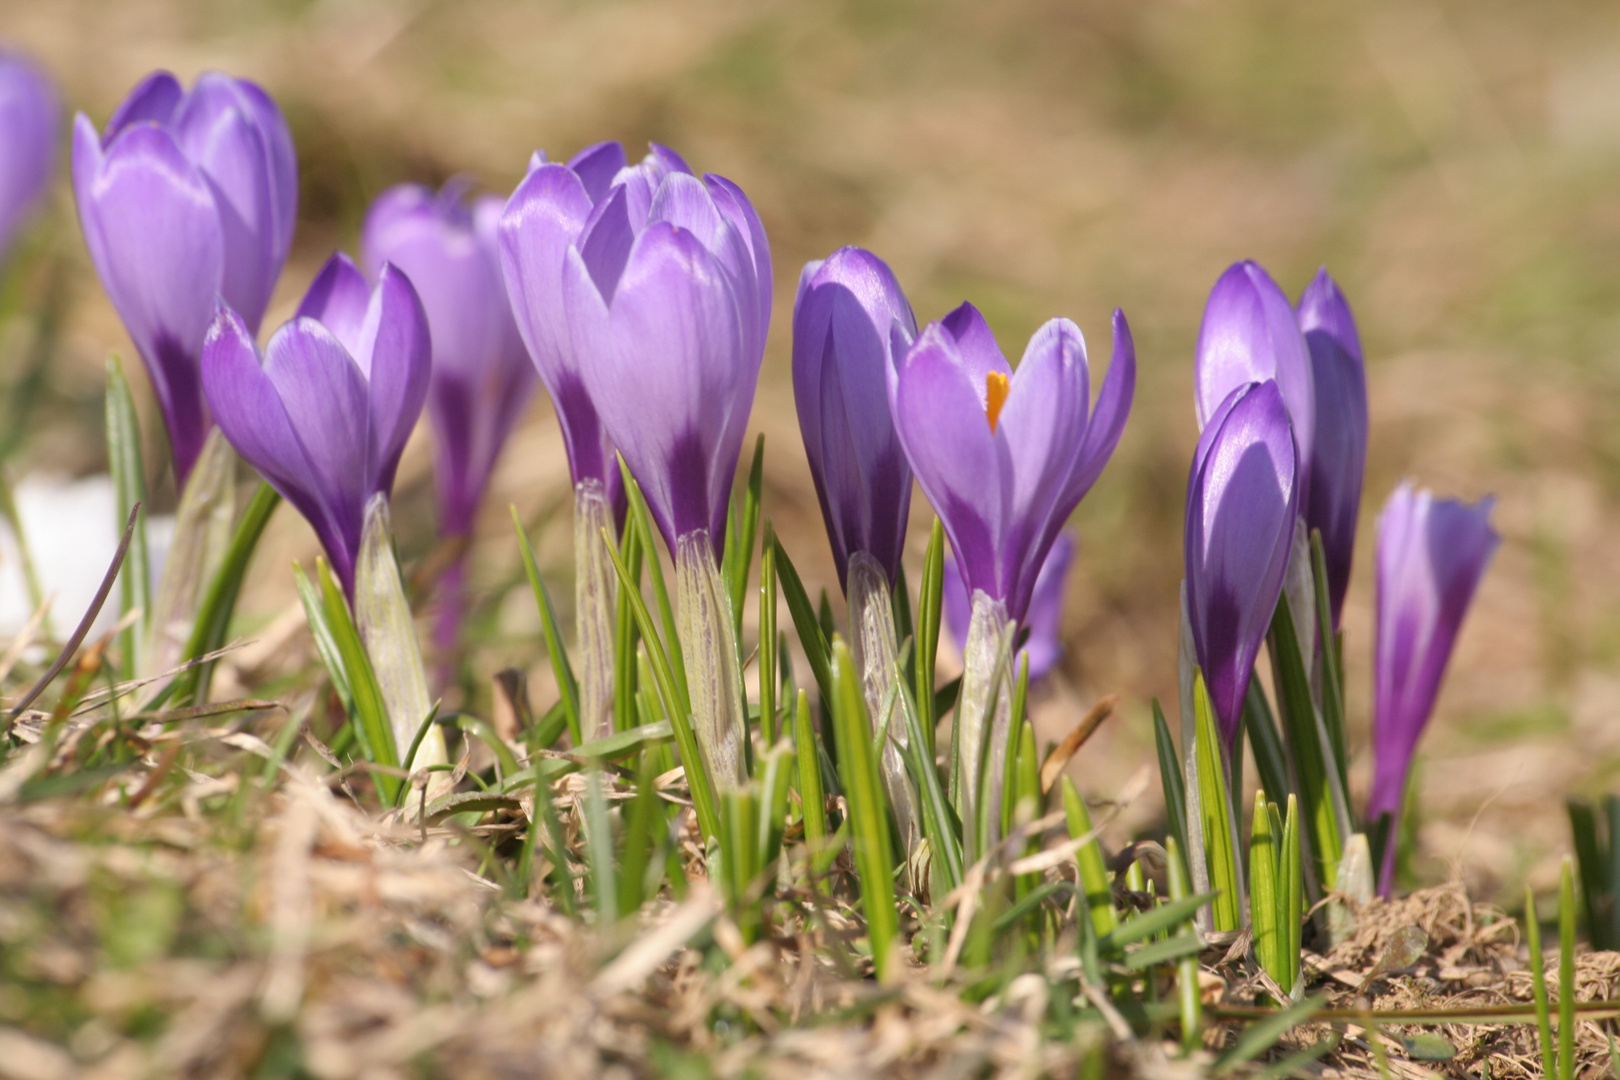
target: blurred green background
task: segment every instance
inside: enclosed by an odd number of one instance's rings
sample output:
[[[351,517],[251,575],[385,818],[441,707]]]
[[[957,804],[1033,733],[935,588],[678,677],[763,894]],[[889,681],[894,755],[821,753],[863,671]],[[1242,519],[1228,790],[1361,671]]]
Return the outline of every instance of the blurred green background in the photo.
[[[767,435],[768,509],[812,582],[834,585],[792,412],[788,375],[790,307],[799,266],[852,242],[889,259],[924,321],[969,298],[982,307],[1012,358],[1042,320],[1066,314],[1088,331],[1095,365],[1107,363],[1109,311],[1123,307],[1136,333],[1141,373],[1136,408],[1115,460],[1075,518],[1083,542],[1064,623],[1069,655],[1039,707],[1048,732],[1061,733],[1098,694],[1124,693],[1123,712],[1083,754],[1076,775],[1102,796],[1150,756],[1146,700],[1173,694],[1183,488],[1194,439],[1191,354],[1206,291],[1230,261],[1258,258],[1293,296],[1326,263],[1355,306],[1368,354],[1373,429],[1366,498],[1347,623],[1352,713],[1364,720],[1370,696],[1371,545],[1378,506],[1401,476],[1468,499],[1494,492],[1504,544],[1469,620],[1431,733],[1424,783],[1426,874],[1457,868],[1489,889],[1529,874],[1544,884],[1566,842],[1561,796],[1614,786],[1620,752],[1620,486],[1620,6],[1587,2],[1319,3],[1255,0],[750,3],[295,0],[0,0],[0,37],[34,54],[98,125],[148,69],[223,70],[260,81],[283,104],[299,149],[302,191],[296,249],[266,327],[279,323],[334,245],[352,248],[367,201],[391,183],[465,175],[492,191],[510,190],[536,146],[559,158],[602,138],[665,142],[746,189],[763,217],[776,258],[777,306],[754,422]],[[102,357],[130,348],[84,257],[64,176],[10,271],[0,351],[11,386],[24,377],[34,308],[63,288],[68,320],[12,469],[85,473],[105,468],[99,420]],[[543,401],[509,450],[488,504],[478,572],[491,604],[478,670],[537,662],[532,611],[496,590],[512,577],[506,503],[534,517],[563,505],[567,466]],[[286,562],[314,551],[307,528],[283,512],[262,557],[250,608],[268,620],[291,601]],[[426,551],[432,531],[425,429],[406,462],[398,516],[408,554]],[[562,518],[541,540],[551,566],[566,576],[570,536]],[[912,540],[919,553],[928,517],[919,497]],[[1153,817],[1145,802],[1125,824]]]

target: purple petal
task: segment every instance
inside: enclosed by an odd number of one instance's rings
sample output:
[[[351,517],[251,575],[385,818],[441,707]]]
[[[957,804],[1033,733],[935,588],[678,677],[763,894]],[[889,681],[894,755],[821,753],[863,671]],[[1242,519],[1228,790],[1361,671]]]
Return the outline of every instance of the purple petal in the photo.
[[[955,340],[956,347],[971,375],[975,378],[982,407],[985,400],[985,380],[990,371],[998,371],[1010,377],[1012,370],[983,316],[973,304],[965,302],[941,319],[942,328]]]
[[[758,339],[750,347],[763,351],[765,331],[771,316],[774,288],[772,264],[768,241],[761,222],[751,203],[739,187],[725,178],[714,174],[708,174],[703,178],[717,209],[730,222],[747,245],[752,262],[753,275],[752,288],[749,293],[753,300],[753,331]],[[913,324],[912,337],[916,334]]]
[[[1380,518],[1377,560],[1377,609],[1375,655],[1374,776],[1366,813],[1372,823],[1387,814],[1398,817],[1413,753],[1432,712],[1463,619],[1500,539],[1488,522],[1493,500],[1487,499],[1471,506],[1455,500],[1438,500],[1404,482],[1393,494]],[[1389,843],[1380,888],[1389,890],[1394,847]]]
[[[639,228],[631,220],[627,189],[617,186],[605,201],[597,204],[575,243],[594,282],[606,302],[611,304]]]
[[[1288,412],[1276,384],[1269,380],[1232,391],[1233,400],[1214,411],[1221,422],[1204,427],[1188,492],[1185,543],[1187,601],[1195,650],[1227,744],[1235,737],[1253,665],[1281,592],[1292,541],[1297,495],[1296,462]]]
[[[353,357],[360,363],[363,354],[369,360],[369,350],[364,343],[366,319],[371,300],[371,288],[364,276],[348,255],[340,251],[334,253],[313,280],[297,310],[294,318],[309,318],[319,322],[340,341]]]
[[[127,128],[136,124],[149,122],[164,126],[169,124],[184,95],[183,87],[170,72],[159,70],[147,76],[131,93],[114,113],[107,124],[103,146],[110,146],[113,140]]]
[[[615,177],[627,164],[627,158],[622,144],[616,141],[597,143],[579,152],[567,164],[567,168],[578,177],[592,203],[598,202],[605,196]]]
[[[198,372],[202,342],[210,323],[221,279],[223,248],[219,217],[209,188],[166,131],[147,123],[129,127],[101,154],[89,121],[81,116],[76,124],[73,171],[81,221],[90,253],[106,290],[144,360],[168,426],[178,478],[183,482],[210,427]]]
[[[1308,487],[1310,450],[1314,444],[1315,397],[1309,360],[1293,309],[1285,294],[1259,265],[1249,260],[1229,267],[1212,290],[1200,329],[1195,364],[1196,403],[1200,424],[1206,426],[1213,411],[1234,389],[1252,382],[1275,379],[1287,405],[1298,446],[1303,488]]]
[[[1014,671],[1027,658],[1031,685],[1053,669],[1062,656],[1061,632],[1062,608],[1068,573],[1076,547],[1072,533],[1059,533],[1038,575],[1027,611],[1020,627],[1024,642],[1014,660]],[[956,559],[945,561],[942,588],[942,610],[947,629],[960,652],[964,648],[971,621],[971,602]]]
[[[1109,368],[1088,424],[1084,442],[1064,498],[1077,503],[1092,487],[1110,458],[1122,435],[1133,402],[1136,377],[1136,365],[1134,340],[1123,312],[1117,309],[1113,316],[1113,352]]]
[[[60,107],[54,89],[43,71],[26,58],[0,50],[0,259],[4,254],[15,232],[37,206],[50,179],[55,164]]]
[[[916,334],[911,308],[886,263],[862,249],[845,247],[826,260],[806,266],[794,315],[793,378],[801,433],[842,582],[850,553],[864,550],[876,557],[894,581],[898,572],[910,502],[911,474],[889,412],[887,389],[892,328],[898,326],[907,346]]]
[[[431,374],[431,339],[427,317],[417,292],[406,275],[386,263],[380,273],[367,322],[371,345],[367,351],[370,411],[374,442],[375,481],[372,491],[391,492],[398,461],[423,408]]]
[[[758,364],[743,356],[737,302],[724,269],[693,234],[659,222],[638,236],[611,307],[606,305],[577,254],[571,253],[565,274],[564,297],[585,386],[600,410],[603,423],[642,487],[672,552],[678,537],[706,527],[719,546],[742,434],[757,378]]]
[[[1299,317],[1312,363],[1315,400],[1315,442],[1311,455],[1311,479],[1304,511],[1307,527],[1321,531],[1334,627],[1339,625],[1351,570],[1368,442],[1368,410],[1366,381],[1359,338],[1351,310],[1334,281],[1322,270],[1301,298]]]
[[[310,521],[346,587],[352,583],[352,555],[343,540],[344,528],[334,513],[341,511],[342,494],[328,485],[307,454],[272,381],[261,366],[254,343],[240,317],[223,307],[211,327],[203,348],[202,377],[209,403],[224,435],[239,454]]]

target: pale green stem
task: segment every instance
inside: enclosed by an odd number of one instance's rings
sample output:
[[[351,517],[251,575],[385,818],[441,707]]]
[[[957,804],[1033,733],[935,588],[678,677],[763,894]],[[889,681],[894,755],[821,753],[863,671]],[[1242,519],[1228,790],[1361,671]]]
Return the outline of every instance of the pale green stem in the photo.
[[[173,536],[153,601],[147,647],[142,651],[140,675],[151,675],[167,671],[180,662],[192,633],[197,610],[225,555],[231,540],[235,507],[234,484],[236,456],[218,428],[212,429],[182,491],[176,514]]]
[[[678,629],[685,667],[696,738],[713,782],[719,790],[740,787],[746,782],[743,754],[745,732],[744,697],[729,590],[720,575],[709,531],[700,528],[677,539],[676,568],[678,603]]]
[[[1184,779],[1187,863],[1191,878],[1191,893],[1195,895],[1211,892],[1203,829],[1203,809],[1197,751],[1196,721],[1194,707],[1194,669],[1196,662],[1191,630],[1186,584],[1183,580],[1180,596],[1181,604],[1178,657],[1178,686],[1180,703],[1182,768]],[[1211,906],[1206,904],[1198,909],[1195,918],[1198,929],[1207,932],[1213,928]]]
[[[361,547],[356,567],[353,604],[356,622],[386,708],[397,756],[403,758],[433,707],[415,626],[405,594],[393,547],[388,498],[379,493],[367,504]],[[447,747],[437,723],[429,728],[406,767],[411,771],[448,762]]]
[[[876,560],[865,552],[858,552],[849,560],[846,585],[850,620],[851,653],[861,681],[874,735],[887,728],[879,771],[907,854],[914,851],[921,839],[920,816],[915,793],[905,767],[903,752],[907,748],[912,698],[902,689],[890,586],[886,574]]]
[[[579,693],[579,716],[582,733],[587,741],[605,738],[615,733],[613,721],[616,584],[616,577],[606,547],[606,537],[616,532],[612,508],[600,480],[586,479],[575,486],[575,612],[578,649],[575,670]],[[633,717],[621,718],[624,727],[633,726]]]
[[[964,668],[956,711],[954,735],[956,765],[952,775],[952,796],[963,828],[964,863],[970,865],[984,855],[992,836],[991,825],[999,823],[999,803],[1010,722],[1011,696],[1006,676],[1014,629],[1003,603],[976,589],[972,597],[972,614],[964,653]],[[986,777],[987,757],[991,776]]]

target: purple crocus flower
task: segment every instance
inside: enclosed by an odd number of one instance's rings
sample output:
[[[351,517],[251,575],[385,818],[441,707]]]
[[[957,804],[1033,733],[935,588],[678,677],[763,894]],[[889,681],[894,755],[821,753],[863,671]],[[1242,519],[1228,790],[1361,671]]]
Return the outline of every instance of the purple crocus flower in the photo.
[[[74,121],[72,179],[87,247],[103,284],[144,361],[167,425],[178,480],[183,485],[211,425],[199,374],[199,357],[219,298],[236,313],[249,334],[256,334],[290,247],[296,215],[296,164],[290,134],[273,100],[255,84],[217,73],[204,74],[188,93],[169,72],[157,72],[141,83],[114,115],[101,137],[82,112]]]
[[[1274,379],[1286,404],[1298,450],[1300,489],[1303,497],[1309,485],[1311,455],[1316,442],[1316,393],[1313,387],[1311,361],[1293,309],[1286,295],[1261,266],[1250,260],[1231,265],[1218,280],[1209,297],[1200,330],[1195,357],[1196,410],[1201,427],[1206,427],[1218,408],[1239,386]]]
[[[1011,667],[1015,674],[1026,658],[1029,666],[1029,680],[1032,685],[1056,666],[1062,655],[1061,630],[1063,601],[1068,574],[1077,545],[1071,532],[1059,532],[1038,574],[1022,626],[1028,634]],[[948,628],[959,649],[965,649],[971,618],[971,604],[969,594],[956,561],[952,560],[945,563],[942,587],[943,611]]]
[[[1280,596],[1291,551],[1298,496],[1295,444],[1283,396],[1274,380],[1239,386],[1212,412],[1197,445],[1188,487],[1184,546],[1187,613],[1196,656],[1227,746],[1235,739],[1253,666]]]
[[[365,508],[373,495],[391,493],[398,462],[428,394],[431,350],[427,316],[413,286],[403,273],[385,264],[373,289],[346,255],[334,254],[310,287],[294,319],[275,332],[261,358],[244,318],[221,306],[204,343],[201,371],[208,402],[230,445],[310,521],[346,590],[352,593],[355,564],[361,542]]]
[[[1494,500],[1487,498],[1471,506],[1457,500],[1440,500],[1404,481],[1394,492],[1380,517],[1377,546],[1374,741],[1375,769],[1366,811],[1369,825],[1389,814],[1392,824],[1380,871],[1380,890],[1387,895],[1392,886],[1395,851],[1393,821],[1398,821],[1410,766],[1418,740],[1431,715],[1460,626],[1500,538],[1488,522]]]
[[[1360,340],[1353,314],[1338,286],[1323,267],[1299,300],[1298,320],[1308,348],[1314,387],[1314,444],[1309,455],[1311,472],[1304,512],[1307,528],[1321,531],[1334,628],[1339,626],[1350,574],[1368,442],[1368,408],[1366,379]]]
[[[977,590],[1004,604],[1008,618],[1024,620],[1037,575],[1058,532],[1103,469],[1121,435],[1131,405],[1135,379],[1134,343],[1122,312],[1114,312],[1114,352],[1109,371],[1089,416],[1089,368],[1082,332],[1068,319],[1053,319],[1035,332],[1016,371],[1011,369],[979,311],[967,303],[928,326],[889,375],[888,396],[900,439],[921,486],[942,519],[970,596]]]
[[[391,264],[410,278],[426,312],[432,340],[432,373],[426,405],[436,436],[440,530],[448,536],[467,536],[502,445],[522,413],[536,382],[536,373],[514,323],[501,274],[495,231],[504,200],[486,196],[467,205],[458,187],[449,187],[437,195],[419,185],[400,185],[382,194],[373,204],[362,229],[361,249],[365,266],[374,276],[384,264]]]
[[[562,325],[549,322],[550,334],[565,332],[584,394],[594,405],[604,430],[636,478],[672,554],[679,538],[706,529],[717,557],[722,547],[729,495],[760,367],[771,306],[771,265],[768,244],[758,217],[740,188],[720,176],[694,177],[678,157],[658,147],[640,166],[621,168],[593,203],[590,192],[617,157],[599,147],[567,169],[541,165],[514,194],[503,220],[503,255],[520,320],[542,272],[523,265],[524,249],[542,246],[522,240],[524,229],[554,230],[544,246],[561,250]],[[576,233],[563,242],[573,219],[583,219]],[[556,222],[567,210],[569,227]]]
[[[898,575],[909,511],[912,475],[889,412],[886,377],[895,355],[908,349],[918,333],[911,307],[886,262],[857,247],[843,247],[826,260],[807,263],[801,275],[793,322],[793,382],[800,429],[837,566],[840,584],[845,586],[849,557],[862,550],[877,560],[892,584]]]
[[[0,256],[4,255],[16,231],[37,205],[52,175],[57,143],[59,104],[50,80],[33,62],[19,55],[0,50]]]
[[[620,143],[606,142],[584,149],[565,165],[547,162],[543,152],[535,153],[528,175],[511,196],[497,226],[499,255],[509,299],[522,339],[554,403],[575,484],[596,480],[616,506],[622,506],[621,482],[612,446],[582,373],[586,357],[576,350],[564,304],[564,280],[569,250],[582,246],[588,225],[596,234],[596,221],[605,213],[617,221],[645,223],[653,192],[662,178],[673,173],[691,174],[685,162],[671,150],[654,144],[646,160],[632,168]],[[598,264],[622,271],[631,241],[620,228],[602,227],[591,251]],[[622,187],[624,193],[609,215],[610,197]]]

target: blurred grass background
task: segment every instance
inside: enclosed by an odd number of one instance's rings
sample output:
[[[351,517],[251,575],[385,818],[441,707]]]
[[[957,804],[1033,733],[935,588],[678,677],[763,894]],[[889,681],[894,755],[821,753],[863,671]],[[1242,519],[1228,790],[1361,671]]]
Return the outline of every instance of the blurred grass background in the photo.
[[[1326,263],[1355,305],[1368,355],[1373,425],[1367,491],[1347,621],[1350,694],[1365,778],[1375,513],[1401,476],[1468,499],[1494,492],[1504,544],[1467,625],[1427,746],[1423,870],[1498,889],[1527,875],[1545,887],[1567,842],[1561,796],[1615,786],[1620,750],[1620,382],[1620,8],[1584,0],[1298,4],[1279,0],[845,2],[386,0],[0,0],[0,37],[34,54],[98,126],[146,71],[221,69],[262,82],[284,107],[300,153],[301,199],[296,249],[265,327],[278,325],[333,246],[353,247],[366,204],[389,184],[468,175],[487,190],[509,191],[536,146],[560,159],[601,138],[670,143],[700,169],[734,178],[756,202],[774,247],[778,304],[753,422],[767,437],[768,509],[805,575],[837,595],[793,415],[788,374],[790,309],[799,266],[851,242],[890,260],[924,322],[969,298],[984,310],[1011,358],[1045,318],[1067,314],[1088,331],[1095,366],[1106,364],[1108,312],[1122,306],[1135,329],[1141,370],[1136,409],[1115,460],[1075,518],[1082,542],[1064,623],[1068,654],[1039,709],[1055,735],[1100,693],[1122,692],[1126,704],[1075,767],[1084,787],[1105,796],[1151,754],[1147,699],[1173,696],[1183,486],[1194,440],[1191,356],[1206,291],[1230,261],[1258,258],[1293,296]],[[102,358],[130,347],[85,258],[64,176],[9,271],[0,353],[9,386],[25,378],[32,309],[61,287],[69,315],[11,468],[81,474],[106,468],[100,429]],[[546,521],[541,555],[567,581],[566,467],[547,403],[511,444],[488,502],[476,574],[491,600],[475,668],[539,664],[531,604],[498,588],[516,578],[505,505]],[[248,610],[265,622],[291,601],[287,560],[314,554],[309,530],[283,510],[261,555]],[[433,539],[425,424],[404,469],[397,513],[406,554],[424,554]],[[919,496],[911,541],[919,554],[928,515]]]

